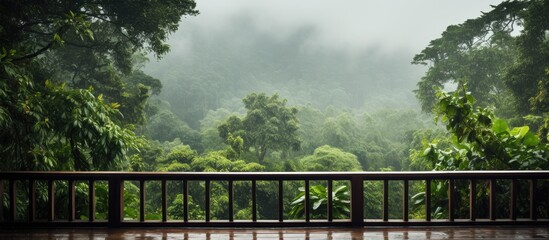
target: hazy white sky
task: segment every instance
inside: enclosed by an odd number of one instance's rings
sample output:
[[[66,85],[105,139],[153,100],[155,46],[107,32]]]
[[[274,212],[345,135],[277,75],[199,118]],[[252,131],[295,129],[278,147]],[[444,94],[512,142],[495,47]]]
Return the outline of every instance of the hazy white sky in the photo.
[[[265,33],[271,34],[273,38],[283,39],[303,27],[311,27],[315,30],[313,37],[309,39],[309,44],[313,46],[353,51],[368,48],[379,48],[386,51],[397,51],[405,49],[411,50],[416,53],[422,49],[433,39],[439,37],[448,25],[460,23],[467,19],[478,17],[482,11],[489,11],[492,5],[498,4],[502,0],[346,0],[342,1],[312,0],[197,0],[197,5],[200,15],[184,19],[181,28],[185,30],[185,24],[195,25],[206,33],[214,33],[234,28],[235,18],[245,16],[249,18],[250,24]]]

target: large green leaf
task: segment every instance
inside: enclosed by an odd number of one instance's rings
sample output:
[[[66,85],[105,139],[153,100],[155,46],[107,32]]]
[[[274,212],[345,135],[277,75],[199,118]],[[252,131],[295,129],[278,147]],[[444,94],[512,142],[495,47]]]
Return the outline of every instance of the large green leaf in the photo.
[[[522,139],[529,131],[529,127],[528,126],[525,126],[521,127],[516,127],[512,129],[510,133],[516,138],[518,139]]]
[[[527,146],[532,146],[530,147],[536,146],[538,145],[540,141],[538,136],[530,132],[529,132],[524,136],[523,140],[523,144]]]
[[[493,121],[492,130],[497,134],[503,133],[505,132],[509,132],[509,127],[506,121],[502,119],[496,119]]]
[[[324,202],[322,199],[318,201],[315,201],[313,205],[313,210],[317,210]]]

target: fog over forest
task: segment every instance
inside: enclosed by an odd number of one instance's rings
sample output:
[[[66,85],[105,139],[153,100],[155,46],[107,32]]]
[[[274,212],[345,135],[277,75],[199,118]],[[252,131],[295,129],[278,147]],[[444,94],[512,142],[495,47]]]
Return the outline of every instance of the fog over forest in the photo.
[[[330,105],[339,108],[351,108],[370,112],[386,108],[395,109],[418,109],[418,104],[412,91],[425,71],[425,67],[410,64],[413,57],[432,40],[440,36],[447,26],[478,16],[481,12],[490,10],[490,4],[496,4],[500,1],[433,1],[351,1],[336,5],[327,1],[270,1],[266,2],[250,1],[197,1],[200,16],[184,18],[179,30],[170,37],[171,52],[160,60],[150,55],[151,62],[145,67],[145,72],[161,80],[164,86],[160,98],[171,103],[172,111],[192,126],[197,127],[197,122],[210,110],[225,108],[235,112],[242,107],[241,98],[252,92],[278,93],[292,105],[310,105],[322,109]]]

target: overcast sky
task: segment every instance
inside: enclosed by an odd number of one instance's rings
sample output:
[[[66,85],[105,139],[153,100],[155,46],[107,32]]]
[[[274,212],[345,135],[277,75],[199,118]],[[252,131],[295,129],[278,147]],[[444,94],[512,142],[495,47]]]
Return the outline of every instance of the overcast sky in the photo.
[[[490,5],[497,5],[501,0],[353,0],[336,1],[318,0],[197,0],[197,7],[200,12],[198,16],[185,18],[182,23],[181,28],[185,32],[186,25],[190,24],[198,28],[203,32],[215,34],[235,27],[230,25],[235,23],[234,19],[244,16],[248,17],[251,24],[260,31],[271,34],[273,38],[282,40],[301,28],[308,27],[314,29],[314,35],[310,38],[308,43],[311,47],[328,48],[345,51],[355,51],[368,48],[376,48],[386,51],[410,50],[416,53],[425,47],[433,39],[439,37],[448,25],[461,23],[466,19],[478,17],[482,11],[487,11],[491,9]],[[186,35],[183,31],[174,35],[171,42],[173,48],[177,53],[178,37]]]

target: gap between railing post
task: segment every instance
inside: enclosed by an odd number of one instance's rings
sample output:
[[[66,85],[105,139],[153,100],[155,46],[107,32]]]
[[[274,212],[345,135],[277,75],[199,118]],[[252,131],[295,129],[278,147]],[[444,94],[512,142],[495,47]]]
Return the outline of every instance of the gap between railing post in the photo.
[[[140,187],[139,194],[139,221],[141,222],[145,222],[145,215],[146,199],[145,186],[145,182],[142,178],[139,183],[140,184],[139,189]]]
[[[510,193],[511,191],[510,202],[510,219],[512,220],[516,220],[517,218],[517,205],[518,189],[519,191],[518,186],[517,179],[512,179]]]
[[[364,224],[364,190],[363,177],[358,175],[351,176],[351,219],[353,227],[362,227]]]
[[[68,193],[68,221],[74,221],[75,219],[75,181],[74,179],[70,179],[67,183],[68,187],[67,191]]]
[[[54,183],[53,179],[49,179],[48,182],[48,214],[47,218],[50,222],[54,221],[55,217],[55,181]]]
[[[9,220],[13,222],[16,220],[16,216],[17,208],[16,204],[17,204],[16,196],[17,196],[16,184],[16,180],[14,179],[10,179],[9,182],[9,191],[10,201],[9,216]]]
[[[118,227],[121,225],[123,218],[123,190],[124,192],[123,180],[119,176],[113,175],[108,178],[109,190],[108,194],[109,196],[109,202],[108,225],[110,227]]]

